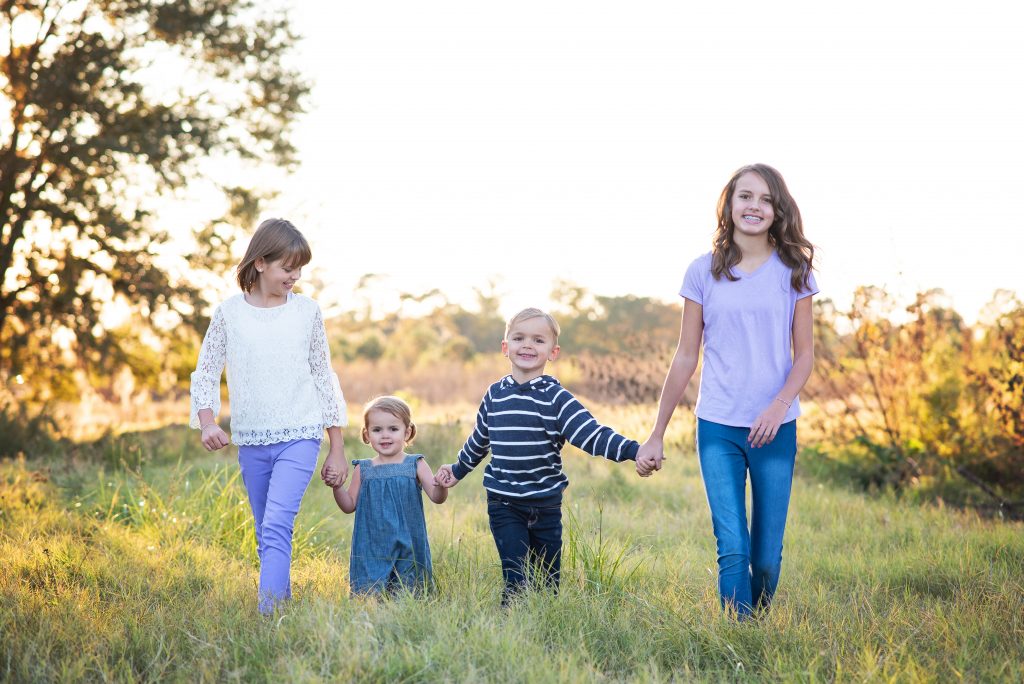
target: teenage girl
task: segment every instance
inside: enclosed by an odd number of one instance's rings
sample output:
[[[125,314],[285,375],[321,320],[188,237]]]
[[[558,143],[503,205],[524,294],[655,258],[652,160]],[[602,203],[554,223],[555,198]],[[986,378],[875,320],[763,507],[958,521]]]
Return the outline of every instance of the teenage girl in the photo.
[[[763,163],[740,168],[723,189],[718,204],[718,224],[711,251],[694,260],[687,269],[680,293],[684,300],[679,343],[665,380],[655,427],[638,452],[636,470],[643,477],[662,467],[664,432],[704,349],[697,405],[697,451],[717,544],[721,604],[743,617],[769,605],[780,577],[784,534],[796,453],[796,420],[800,413],[798,394],[811,374],[813,361],[812,298],[818,291],[812,271],[814,247],[804,236],[799,209],[779,172]],[[745,492],[749,473],[753,506],[748,529]]]

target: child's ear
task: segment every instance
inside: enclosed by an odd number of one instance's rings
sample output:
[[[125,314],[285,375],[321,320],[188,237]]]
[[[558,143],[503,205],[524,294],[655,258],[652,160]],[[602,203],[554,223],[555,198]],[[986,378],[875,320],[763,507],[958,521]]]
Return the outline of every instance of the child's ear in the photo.
[[[266,260],[262,257],[257,257],[254,263],[255,269],[256,267],[257,272],[262,273],[266,267]]]
[[[501,343],[501,348],[503,356],[508,356],[508,345],[507,340],[503,339]]]
[[[361,432],[361,437],[363,442],[369,446],[370,442],[367,429],[364,427]]]
[[[560,353],[560,345],[555,345],[552,349],[548,359],[551,361],[555,361]]]

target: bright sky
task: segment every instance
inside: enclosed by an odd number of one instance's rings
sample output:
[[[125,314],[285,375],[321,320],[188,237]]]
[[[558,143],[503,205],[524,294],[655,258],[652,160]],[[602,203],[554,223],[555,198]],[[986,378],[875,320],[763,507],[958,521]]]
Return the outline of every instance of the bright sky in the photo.
[[[268,212],[294,217],[311,241],[316,259],[344,306],[363,273],[388,274],[377,295],[442,289],[457,301],[471,301],[472,290],[497,277],[506,310],[546,303],[554,278],[566,278],[602,295],[638,294],[674,302],[687,263],[710,247],[717,196],[734,169],[751,161],[770,163],[782,172],[802,210],[807,236],[818,246],[821,293],[845,304],[857,285],[874,283],[906,299],[919,289],[942,287],[951,295],[955,307],[971,321],[998,287],[1024,294],[1024,106],[1024,10],[1018,2],[609,2],[593,1],[463,2],[294,0],[293,21],[306,38],[298,57],[314,86],[313,109],[297,131],[303,165]]]

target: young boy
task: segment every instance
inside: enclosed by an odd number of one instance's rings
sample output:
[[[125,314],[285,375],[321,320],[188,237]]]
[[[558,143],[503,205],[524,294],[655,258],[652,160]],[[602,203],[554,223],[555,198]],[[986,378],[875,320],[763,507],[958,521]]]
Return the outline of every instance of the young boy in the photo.
[[[516,314],[507,324],[501,352],[511,361],[511,374],[491,385],[483,398],[474,431],[458,455],[457,462],[439,468],[436,481],[450,489],[492,452],[492,458],[484,470],[483,483],[486,490],[490,527],[500,556],[505,585],[502,600],[504,605],[525,585],[528,560],[532,557],[539,562],[547,584],[558,590],[562,531],[561,514],[562,492],[568,485],[559,454],[566,441],[592,455],[615,461],[635,460],[639,444],[602,425],[555,378],[544,374],[545,364],[558,358],[559,324],[547,313],[530,307]]]

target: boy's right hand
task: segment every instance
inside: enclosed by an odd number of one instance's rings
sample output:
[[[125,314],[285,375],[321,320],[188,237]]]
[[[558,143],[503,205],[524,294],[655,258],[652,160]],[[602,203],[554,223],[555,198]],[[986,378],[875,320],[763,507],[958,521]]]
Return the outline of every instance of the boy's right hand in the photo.
[[[207,450],[212,452],[224,447],[229,443],[229,439],[226,433],[214,422],[206,425],[201,431],[201,440],[203,445]]]
[[[452,464],[447,464],[439,467],[435,475],[435,480],[436,484],[445,488],[450,488],[458,484],[459,480],[455,478],[452,469]]]

